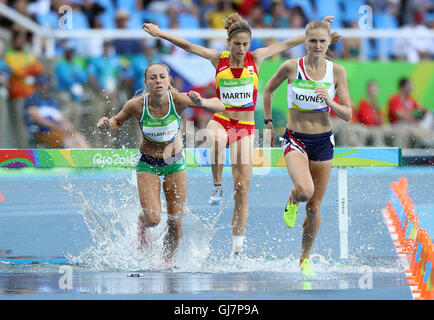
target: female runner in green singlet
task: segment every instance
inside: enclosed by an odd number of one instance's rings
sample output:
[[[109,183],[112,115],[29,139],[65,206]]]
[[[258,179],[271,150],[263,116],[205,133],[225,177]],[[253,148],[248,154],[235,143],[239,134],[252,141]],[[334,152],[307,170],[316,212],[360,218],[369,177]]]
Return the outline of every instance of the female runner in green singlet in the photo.
[[[185,109],[189,107],[206,109],[212,112],[220,112],[224,110],[224,106],[218,98],[204,99],[196,92],[180,93],[170,86],[171,81],[170,70],[164,63],[152,63],[145,71],[145,82],[146,88],[143,94],[138,95],[129,100],[118,114],[110,118],[104,117],[98,121],[97,126],[103,128],[117,129],[127,120],[132,117],[138,120],[143,136],[139,149],[139,155],[136,167],[138,192],[142,210],[139,219],[139,238],[140,248],[144,248],[147,242],[147,229],[159,224],[161,219],[160,176],[163,176],[163,188],[166,199],[168,218],[168,230],[164,240],[163,259],[170,264],[182,233],[182,216],[186,205],[187,185],[187,175],[185,169],[182,135],[180,131],[180,116]]]

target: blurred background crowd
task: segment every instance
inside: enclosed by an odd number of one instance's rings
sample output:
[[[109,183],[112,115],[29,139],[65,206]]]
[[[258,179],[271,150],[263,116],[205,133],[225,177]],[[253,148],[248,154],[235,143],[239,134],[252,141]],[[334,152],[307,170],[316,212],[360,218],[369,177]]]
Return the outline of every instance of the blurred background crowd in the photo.
[[[190,54],[166,42],[154,39],[120,39],[107,40],[91,38],[56,40],[54,51],[49,53],[42,42],[42,51],[36,55],[32,50],[32,32],[4,15],[0,13],[0,148],[57,147],[137,147],[140,136],[137,124],[132,121],[116,133],[100,132],[94,126],[100,117],[116,113],[128,99],[144,86],[144,71],[148,64],[170,57],[182,60]],[[434,29],[434,0],[326,0],[182,0],[147,1],[143,0],[77,0],[71,1],[49,0],[1,0],[0,2],[45,28],[58,29],[63,5],[72,7],[72,25],[74,30],[107,29],[121,29],[140,30],[143,22],[154,22],[164,29],[223,29],[223,19],[231,13],[238,12],[247,20],[252,28],[270,29],[281,28],[303,28],[311,19],[321,19],[327,15],[334,15],[333,28],[359,28],[360,7],[367,4],[372,8],[374,29],[416,30],[418,37],[397,39],[387,42],[387,58],[391,61],[404,61],[416,64],[431,62],[434,57],[434,40],[428,32]],[[334,119],[338,146],[382,145],[425,148],[434,147],[433,105],[420,105],[412,95],[414,85],[409,77],[402,77],[395,83],[389,83],[395,89],[385,105],[379,105],[378,97],[379,85],[375,78],[365,84],[365,96],[354,103],[354,116],[350,125]],[[346,60],[360,60],[361,41],[365,41],[366,57],[371,60],[379,59],[382,49],[380,43],[374,39],[345,38],[342,42],[334,46],[335,58]],[[173,72],[174,87],[181,91],[195,90],[207,97],[215,96],[214,82],[197,87],[180,73]],[[199,110],[185,113],[185,120],[192,120],[197,128],[204,128],[212,115]],[[225,41],[213,39],[188,39],[193,42],[220,50],[225,50]],[[274,59],[298,58],[306,54],[302,45],[291,49]],[[252,50],[283,39],[254,39],[251,45]],[[60,137],[54,141],[42,141],[43,132],[55,128]],[[405,123],[406,130],[396,130],[395,125]],[[350,134],[338,134],[347,130],[351,126]],[[258,128],[262,127],[258,120]]]

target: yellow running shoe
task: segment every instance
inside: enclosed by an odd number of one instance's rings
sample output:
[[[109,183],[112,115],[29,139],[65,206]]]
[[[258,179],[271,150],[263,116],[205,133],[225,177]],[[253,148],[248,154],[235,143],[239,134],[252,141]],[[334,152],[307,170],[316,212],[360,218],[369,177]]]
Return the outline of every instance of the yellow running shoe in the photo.
[[[302,272],[303,276],[308,277],[315,277],[316,275],[314,271],[312,269],[309,259],[303,259],[301,263],[300,264],[300,268]]]
[[[285,223],[289,228],[293,228],[295,224],[297,216],[298,206],[298,204],[292,203],[291,204],[291,200],[289,200],[287,204],[285,209],[283,218]]]

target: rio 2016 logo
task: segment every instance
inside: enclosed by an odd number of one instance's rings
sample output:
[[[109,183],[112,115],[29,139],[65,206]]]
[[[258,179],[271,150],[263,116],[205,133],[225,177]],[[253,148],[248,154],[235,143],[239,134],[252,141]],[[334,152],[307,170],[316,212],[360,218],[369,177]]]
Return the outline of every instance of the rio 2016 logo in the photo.
[[[135,157],[133,153],[131,153],[128,155],[123,156],[115,153],[110,155],[104,155],[100,153],[98,153],[94,155],[93,159],[93,163],[94,165],[103,166],[131,166],[135,164]]]

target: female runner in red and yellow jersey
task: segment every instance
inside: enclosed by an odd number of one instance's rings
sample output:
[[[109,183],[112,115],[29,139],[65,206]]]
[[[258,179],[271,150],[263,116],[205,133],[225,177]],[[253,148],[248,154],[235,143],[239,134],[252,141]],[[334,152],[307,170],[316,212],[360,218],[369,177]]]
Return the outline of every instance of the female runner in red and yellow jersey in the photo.
[[[213,205],[219,205],[222,201],[222,173],[225,160],[225,149],[229,144],[234,186],[234,197],[235,203],[232,222],[233,245],[232,252],[237,256],[242,250],[248,214],[248,200],[251,175],[254,135],[254,112],[256,103],[258,80],[258,71],[263,61],[267,58],[296,46],[304,42],[304,35],[296,36],[287,40],[257,49],[252,52],[249,51],[252,38],[252,31],[247,22],[237,12],[227,17],[224,22],[227,33],[227,43],[229,50],[221,52],[192,43],[181,38],[164,32],[157,25],[150,23],[145,23],[142,28],[152,36],[162,38],[187,51],[209,60],[216,69],[216,86],[219,99],[225,104],[226,108],[224,112],[214,114],[207,127],[207,138],[210,148],[210,155],[214,186],[209,203]],[[324,20],[330,21],[333,17],[325,17]]]

